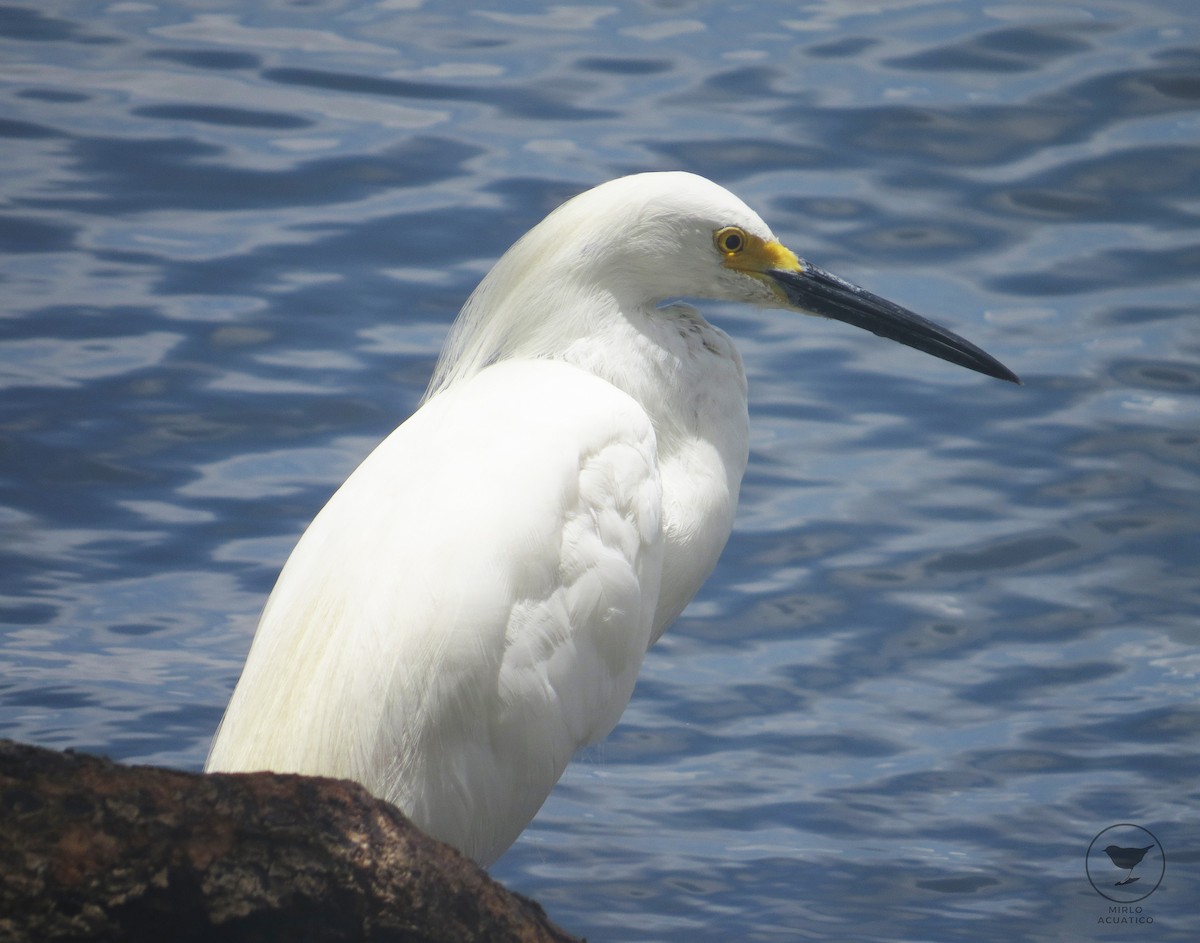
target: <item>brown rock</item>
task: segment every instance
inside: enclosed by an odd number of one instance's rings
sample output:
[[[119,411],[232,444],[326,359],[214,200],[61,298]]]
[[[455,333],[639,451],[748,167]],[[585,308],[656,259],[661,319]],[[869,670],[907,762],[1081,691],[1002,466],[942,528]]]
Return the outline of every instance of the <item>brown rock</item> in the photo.
[[[404,941],[571,941],[575,939],[553,925],[538,904],[506,890],[463,855],[423,834],[394,807],[347,781],[271,773],[200,775],[160,768],[123,766],[99,757],[58,752],[0,740],[0,941],[228,941]]]

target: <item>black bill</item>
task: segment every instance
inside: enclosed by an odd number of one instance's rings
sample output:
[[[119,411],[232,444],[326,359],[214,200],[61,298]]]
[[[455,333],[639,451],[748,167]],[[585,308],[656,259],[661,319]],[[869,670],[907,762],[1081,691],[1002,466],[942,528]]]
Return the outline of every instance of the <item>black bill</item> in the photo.
[[[965,339],[929,320],[806,262],[802,262],[803,271],[771,270],[767,274],[784,293],[789,303],[804,311],[847,323],[950,362],[998,379],[1020,384],[1020,379],[999,361]]]

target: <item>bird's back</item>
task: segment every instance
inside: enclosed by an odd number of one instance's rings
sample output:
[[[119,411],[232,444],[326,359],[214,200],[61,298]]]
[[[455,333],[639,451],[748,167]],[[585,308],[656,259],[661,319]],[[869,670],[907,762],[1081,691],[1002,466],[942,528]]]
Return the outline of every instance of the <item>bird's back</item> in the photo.
[[[504,850],[534,815],[576,749],[608,733],[626,705],[650,637],[662,573],[661,496],[653,429],[644,412],[628,396],[583,371],[555,362],[514,362],[491,367],[426,404],[368,457],[317,516],[288,561],[264,611],[246,666],[212,748],[207,769],[226,771],[267,769],[346,777],[395,802],[428,832],[487,862]]]

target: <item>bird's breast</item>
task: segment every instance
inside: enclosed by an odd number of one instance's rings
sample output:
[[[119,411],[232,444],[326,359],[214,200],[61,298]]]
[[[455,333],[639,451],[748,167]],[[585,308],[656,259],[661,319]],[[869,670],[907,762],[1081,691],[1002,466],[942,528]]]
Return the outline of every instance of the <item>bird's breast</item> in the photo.
[[[711,573],[731,532],[741,483],[747,462],[749,429],[746,381],[742,360],[729,337],[687,305],[647,311],[641,321],[630,322],[638,329],[623,339],[624,358],[604,358],[622,366],[607,378],[638,401],[650,417],[656,434],[659,471],[662,484],[664,554],[662,587],[654,624],[655,641],[685,607]]]

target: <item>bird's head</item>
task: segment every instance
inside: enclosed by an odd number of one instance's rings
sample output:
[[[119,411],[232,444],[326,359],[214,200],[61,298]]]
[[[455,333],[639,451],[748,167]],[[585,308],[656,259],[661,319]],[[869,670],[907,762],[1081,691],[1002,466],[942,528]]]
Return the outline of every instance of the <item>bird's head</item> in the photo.
[[[496,360],[511,356],[549,356],[574,338],[597,328],[587,320],[605,307],[579,301],[606,296],[615,299],[614,310],[644,311],[667,299],[709,298],[783,308],[842,321],[992,377],[1019,383],[1017,376],[979,348],[945,328],[814,266],[780,243],[763,220],[739,198],[706,178],[683,172],[655,172],[622,177],[588,190],[561,205],[517,242],[495,266],[466,304],[437,368],[428,396]]]
[[[740,199],[706,178],[682,172],[638,174],[609,182],[579,197],[592,221],[601,223],[597,257],[606,261],[612,281],[655,302],[670,297],[712,298],[788,309],[844,322],[989,376],[1019,383],[1015,374],[978,347],[937,324],[811,264],[780,242],[763,220]]]

